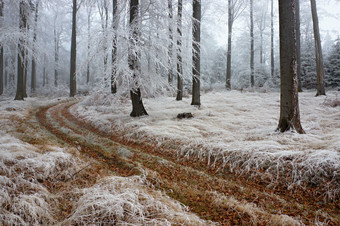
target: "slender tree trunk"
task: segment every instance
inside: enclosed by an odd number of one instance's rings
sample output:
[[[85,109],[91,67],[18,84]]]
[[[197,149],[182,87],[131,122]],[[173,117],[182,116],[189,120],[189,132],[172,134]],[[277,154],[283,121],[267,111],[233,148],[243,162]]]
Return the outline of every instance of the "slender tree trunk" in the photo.
[[[46,84],[46,55],[44,55],[44,59],[43,74],[43,88]]]
[[[103,35],[104,33],[104,72],[105,80],[107,81],[109,80],[108,75],[108,50],[107,52],[108,46],[107,40],[108,38],[108,15],[108,0],[104,0],[104,4],[105,20],[105,25]],[[110,87],[111,89],[111,84]]]
[[[296,20],[297,26],[296,24],[297,42],[297,65],[298,83],[298,92],[302,92],[303,91],[302,88],[301,70],[301,40],[300,23],[300,5],[299,1],[297,1],[296,12]]]
[[[173,70],[172,66],[173,48],[173,28],[172,30],[173,13],[172,0],[168,0],[169,18],[169,38],[168,55],[168,65],[169,69],[168,74],[168,82],[171,83],[172,83],[173,79]]]
[[[193,0],[193,32],[193,40],[192,44],[193,52],[193,66],[192,70],[193,74],[192,98],[192,102],[191,105],[199,106],[201,105],[200,100],[200,38],[201,16],[201,0]]]
[[[25,47],[24,68],[24,87],[23,85],[24,91],[24,98],[27,98],[28,97],[27,92],[27,87],[28,71],[28,57],[29,55],[27,47]],[[29,33],[29,28],[30,28],[28,24],[27,23],[26,21],[26,31],[28,35]],[[25,45],[28,45],[28,40],[26,40],[25,43]],[[27,18],[27,15],[26,16]]]
[[[273,4],[274,0],[271,0],[271,77],[273,80],[274,76],[275,65],[274,60],[274,9]]]
[[[317,74],[317,91],[316,96],[322,95],[326,95],[324,85],[324,70],[323,59],[321,42],[320,38],[319,25],[317,11],[316,4],[315,0],[310,0],[311,4],[311,8],[313,21],[314,34],[315,46],[316,66]]]
[[[139,25],[138,21],[139,13],[139,0],[131,0],[130,3],[130,22],[129,20],[130,28],[130,39],[131,41],[129,53],[129,67],[133,72],[133,76],[135,80],[140,73],[139,60],[137,56],[139,55],[136,49],[135,48],[133,43],[138,43],[139,33]],[[130,95],[132,103],[132,111],[130,114],[131,117],[137,117],[145,115],[148,115],[144,107],[142,100],[141,91],[136,81],[136,86],[130,91]]]
[[[177,95],[176,99],[177,101],[182,100],[183,94],[183,81],[182,74],[183,76],[182,57],[182,0],[178,0],[178,6],[177,25],[177,35],[178,33],[177,42],[177,86]]]
[[[112,63],[111,82],[111,93],[113,94],[117,92],[117,84],[116,80],[117,68],[117,46],[118,40],[117,36],[119,20],[118,22],[118,9],[117,0],[113,0],[113,23],[112,21],[113,30],[115,33],[113,38],[112,55]]]
[[[75,96],[77,91],[76,88],[76,57],[77,53],[76,46],[76,25],[77,5],[77,0],[73,0],[73,4],[72,23],[72,29],[71,48],[71,53],[70,72],[70,97],[74,97]]]
[[[232,36],[233,17],[233,11],[232,6],[233,8],[232,1],[230,0],[228,0],[228,41],[227,54],[227,58],[226,77],[226,88],[229,89],[231,88],[231,60]]]
[[[58,85],[58,81],[59,77],[58,73],[59,63],[59,34],[57,32],[56,28],[54,28],[54,38],[55,50],[55,54],[54,58],[55,56],[54,69],[54,84],[56,88]]]
[[[24,100],[24,86],[25,60],[25,50],[23,37],[19,39],[18,48],[18,52],[17,79],[17,88],[16,93],[15,100]],[[27,24],[27,20],[25,10],[26,6],[25,5],[25,1],[21,0],[19,4],[20,4],[19,26],[20,32],[24,32],[25,29]]]
[[[5,68],[4,84],[4,88],[7,88],[8,86],[8,78],[9,80],[8,75],[8,57],[6,57],[5,60],[5,65],[4,70]]]
[[[36,89],[36,66],[35,53],[35,49],[33,46],[32,63],[31,80],[31,92],[33,92],[34,93]],[[35,45],[37,40],[37,30],[38,20],[39,0],[36,2],[35,9],[35,19],[33,39],[33,45]]]
[[[253,0],[250,0],[250,75],[251,87],[254,87],[254,73],[255,75],[254,68],[254,31],[253,33],[254,29],[253,14]]]
[[[2,44],[0,42],[0,95],[4,94],[3,93],[4,87],[3,79],[4,67],[4,49]],[[0,21],[3,21],[3,12],[4,4],[3,0],[0,0]],[[3,24],[0,24],[0,30],[2,25]]]
[[[279,131],[284,132],[290,129],[294,129],[299,133],[304,133],[300,122],[300,118],[298,96],[297,60],[297,51],[296,12],[297,0],[279,0],[280,40],[280,53],[281,87],[280,110],[280,116],[278,128]]]
[[[92,5],[89,10],[88,8],[88,27],[87,25],[88,32],[87,43],[88,41],[87,46],[87,61],[88,59],[87,66],[87,71],[86,84],[89,84],[90,80],[90,40],[91,24],[91,19]]]

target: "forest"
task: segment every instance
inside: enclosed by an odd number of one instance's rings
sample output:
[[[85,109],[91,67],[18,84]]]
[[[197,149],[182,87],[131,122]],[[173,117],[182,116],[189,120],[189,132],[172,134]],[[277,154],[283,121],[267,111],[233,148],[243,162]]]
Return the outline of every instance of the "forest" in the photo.
[[[340,194],[340,0],[111,0],[0,0],[0,225],[340,225]]]

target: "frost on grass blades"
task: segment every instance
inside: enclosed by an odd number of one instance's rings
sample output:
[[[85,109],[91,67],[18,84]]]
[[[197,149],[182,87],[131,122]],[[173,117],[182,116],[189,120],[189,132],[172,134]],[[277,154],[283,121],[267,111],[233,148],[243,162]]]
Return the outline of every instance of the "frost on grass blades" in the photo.
[[[151,190],[147,185],[145,179],[138,176],[125,178],[123,177],[108,177],[101,180],[93,187],[80,190],[81,197],[76,204],[75,209],[70,218],[63,222],[65,225],[111,224],[114,222],[118,225],[171,225],[175,224],[184,225],[207,225],[208,222],[201,220],[195,215],[188,213],[186,208],[179,203],[170,199],[158,191]]]
[[[179,102],[175,101],[172,97],[162,97],[144,100],[150,116],[134,120],[127,116],[130,110],[129,103],[122,99],[116,100],[99,99],[98,95],[89,96],[72,111],[84,118],[103,131],[117,132],[126,139],[139,143],[146,143],[159,146],[172,151],[180,156],[190,158],[198,158],[206,162],[213,167],[220,166],[219,170],[225,170],[257,177],[272,186],[283,185],[289,189],[293,189],[298,187],[303,189],[310,185],[316,188],[315,194],[320,198],[338,199],[340,190],[339,173],[340,165],[340,141],[339,107],[332,106],[338,101],[337,92],[329,92],[327,97],[315,97],[313,92],[305,92],[300,95],[300,104],[302,125],[308,134],[302,135],[292,132],[283,134],[275,132],[279,116],[279,93],[274,92],[264,93],[230,91],[232,92],[213,92],[202,96],[202,105],[200,109],[190,106],[189,99]],[[176,115],[182,112],[193,112],[194,118],[187,120],[177,120]],[[107,103],[98,107],[98,101]]]
[[[103,224],[134,225],[207,225],[211,223],[200,219],[195,215],[189,212],[186,207],[168,197],[162,193],[153,190],[142,176],[128,177],[105,177],[99,180],[105,173],[97,171],[105,171],[94,167],[98,165],[94,160],[89,162],[79,158],[80,154],[75,148],[60,148],[51,144],[52,141],[45,141],[48,143],[34,145],[24,142],[13,136],[13,134],[18,134],[17,127],[21,122],[13,121],[10,117],[25,118],[33,104],[38,106],[44,103],[29,98],[25,103],[16,104],[12,101],[2,101],[0,109],[0,225],[80,225]],[[27,133],[33,133],[37,132],[25,127]],[[42,136],[38,133],[31,136]],[[89,178],[93,179],[92,183]]]

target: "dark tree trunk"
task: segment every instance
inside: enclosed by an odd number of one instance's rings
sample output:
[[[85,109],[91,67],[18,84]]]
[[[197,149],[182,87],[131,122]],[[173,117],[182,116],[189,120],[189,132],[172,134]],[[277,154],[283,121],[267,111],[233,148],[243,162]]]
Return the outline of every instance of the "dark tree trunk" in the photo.
[[[31,80],[31,92],[35,92],[36,88],[36,67],[35,52],[33,47],[32,62]],[[39,1],[37,1],[35,7],[35,19],[33,39],[33,43],[35,46],[37,39],[37,33],[38,15],[39,5]]]
[[[71,53],[70,72],[70,97],[74,97],[76,94],[76,57],[77,53],[76,48],[76,24],[77,6],[77,0],[73,0],[73,4],[72,23],[72,28]]]
[[[130,27],[130,38],[131,42],[129,52],[129,67],[133,72],[133,76],[135,79],[140,72],[138,55],[139,55],[133,44],[134,43],[138,43],[139,35],[139,25],[138,21],[139,13],[139,0],[131,0],[130,3],[130,23],[129,21]],[[144,107],[142,100],[141,92],[139,87],[138,86],[137,81],[136,83],[136,88],[135,88],[130,91],[130,95],[132,103],[132,111],[130,114],[131,117],[137,117],[145,115],[148,115]]]
[[[311,4],[311,8],[313,21],[314,37],[315,43],[315,57],[316,61],[317,79],[317,91],[316,96],[322,95],[326,95],[324,85],[324,74],[325,74],[324,70],[323,59],[321,42],[320,38],[319,25],[317,11],[316,4],[315,0],[310,0]]]
[[[193,0],[193,41],[192,45],[193,49],[193,76],[192,97],[192,101],[191,105],[199,106],[201,105],[200,100],[200,37],[201,15],[201,0]]]
[[[117,31],[119,22],[118,19],[118,9],[117,0],[113,0],[113,21],[112,23],[113,29],[115,33],[113,38],[112,55],[112,63],[111,82],[111,93],[113,94],[117,92],[117,84],[116,80],[117,68],[117,40],[118,42],[117,35]]]
[[[172,30],[173,13],[172,0],[168,0],[169,18],[169,38],[168,55],[168,65],[169,69],[168,74],[168,82],[171,83],[172,83],[173,79],[173,70],[172,65],[173,47],[173,28]]]
[[[176,100],[182,100],[183,94],[183,81],[182,74],[183,76],[182,57],[182,0],[178,0],[178,6],[177,25],[177,31],[178,35],[177,42],[177,93]]]
[[[232,35],[233,17],[233,11],[232,6],[233,8],[232,1],[230,0],[228,0],[228,41],[227,54],[227,58],[226,77],[226,88],[229,89],[231,88],[231,59]]]
[[[281,79],[280,112],[280,116],[278,130],[282,132],[292,129],[296,130],[299,133],[304,133],[300,122],[300,118],[298,96],[297,60],[297,53],[296,12],[296,8],[298,0],[279,0],[280,41],[280,61]]]
[[[17,88],[16,93],[15,100],[24,100],[24,86],[25,60],[25,50],[23,37],[19,39],[18,48],[18,52],[17,79]],[[21,0],[19,4],[20,4],[19,26],[20,32],[24,32],[25,29],[27,24],[26,12],[25,11],[26,5],[25,1]]]
[[[296,12],[296,24],[297,42],[297,65],[298,83],[298,92],[302,92],[303,91],[302,88],[301,70],[301,40],[300,23],[300,5],[299,1],[297,1]]]
[[[27,92],[27,86],[28,70],[28,50],[25,46],[26,50],[25,49],[24,65],[24,87],[23,85],[24,91],[24,98],[27,98],[28,97]],[[28,44],[28,40],[25,44],[26,45]],[[27,33],[29,33],[29,31],[27,28]]]
[[[274,9],[273,7],[274,3],[273,5],[274,0],[271,0],[271,78],[274,78],[274,71],[275,67],[274,62]]]
[[[56,88],[58,85],[58,80],[59,74],[58,76],[59,60],[59,34],[57,32],[56,28],[54,28],[54,38],[55,50],[55,54],[54,71],[54,84]]]
[[[4,94],[3,93],[4,87],[3,79],[4,67],[4,49],[2,44],[0,42],[0,95]],[[4,4],[3,0],[0,0],[0,21],[4,20],[3,19],[3,12]],[[2,25],[1,23],[0,26]]]
[[[254,87],[255,82],[254,81],[254,46],[254,30],[253,13],[253,0],[250,0],[250,75],[251,87]]]

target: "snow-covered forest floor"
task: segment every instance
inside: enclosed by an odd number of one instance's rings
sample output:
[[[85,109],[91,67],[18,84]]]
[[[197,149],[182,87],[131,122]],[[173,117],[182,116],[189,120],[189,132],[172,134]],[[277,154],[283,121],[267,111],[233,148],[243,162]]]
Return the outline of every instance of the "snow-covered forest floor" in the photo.
[[[61,98],[52,100],[37,98],[29,98],[25,101],[14,101],[10,98],[0,97],[0,224],[29,224],[56,225],[110,223],[115,222],[119,225],[164,225],[171,224],[194,225],[207,225],[213,222],[200,219],[196,214],[202,218],[228,224],[269,224],[273,225],[324,224],[335,225],[339,223],[338,204],[339,199],[340,139],[340,93],[336,91],[328,92],[326,97],[316,97],[314,92],[305,91],[299,95],[300,99],[301,123],[307,134],[301,135],[293,132],[281,133],[276,132],[279,115],[279,92],[266,92],[215,91],[203,94],[201,98],[202,106],[197,108],[190,105],[190,99],[186,98],[182,102],[175,101],[173,97],[145,98],[144,103],[149,116],[138,118],[130,118],[131,104],[129,100],[117,99],[102,93],[94,93],[87,97],[78,99]],[[176,119],[177,114],[190,111],[194,117],[189,119]],[[127,145],[121,147],[116,141]],[[176,199],[188,206],[189,210]]]
[[[278,124],[279,112],[279,92],[264,93],[258,92],[223,91],[221,92],[212,92],[202,95],[202,105],[199,109],[190,105],[191,99],[187,98],[180,102],[176,101],[173,97],[162,97],[144,100],[149,116],[136,119],[129,117],[131,109],[130,103],[112,99],[99,94],[95,94],[87,98],[74,109],[75,114],[87,120],[97,127],[106,132],[110,131],[122,135],[125,139],[139,143],[151,143],[166,149],[171,149],[182,157],[203,159],[209,165],[214,167],[217,162],[224,170],[252,176],[257,176],[272,186],[284,185],[289,189],[301,188],[305,189],[307,185],[314,185],[317,199],[339,199],[340,181],[340,91],[328,92],[327,96],[315,97],[315,91],[306,91],[299,95],[301,119],[302,125],[307,134],[300,135],[294,132],[280,133],[275,131]],[[193,118],[180,120],[176,118],[177,114],[190,111],[194,116]]]
[[[208,225],[213,223],[201,219],[189,212],[186,207],[165,195],[160,191],[155,191],[142,175],[122,177],[107,169],[94,159],[81,155],[78,149],[61,142],[39,125],[35,117],[38,107],[62,101],[61,99],[50,100],[37,98],[29,98],[25,101],[14,101],[10,98],[1,97],[0,102],[0,225],[73,225],[106,224],[129,225],[169,225],[173,224],[194,225]]]

